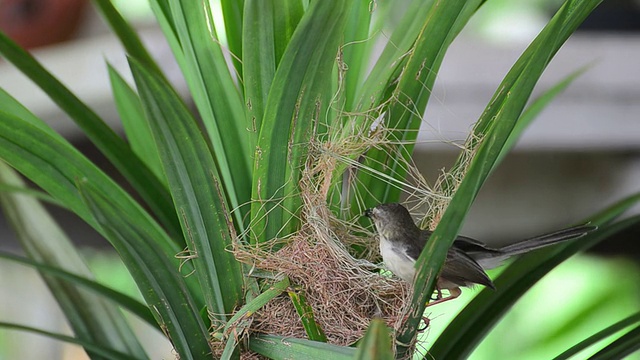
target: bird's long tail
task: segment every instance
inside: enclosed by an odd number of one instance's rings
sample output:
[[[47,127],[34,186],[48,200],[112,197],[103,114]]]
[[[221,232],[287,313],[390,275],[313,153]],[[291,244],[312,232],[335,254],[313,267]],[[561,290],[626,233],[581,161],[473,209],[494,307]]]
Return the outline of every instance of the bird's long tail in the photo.
[[[586,225],[582,225],[578,226],[572,227],[546,234],[526,239],[497,249],[505,255],[512,256],[521,254],[551,245],[583,236],[597,228],[596,226]]]
[[[568,228],[550,233],[530,238],[499,248],[494,252],[487,252],[477,253],[471,256],[485,269],[490,269],[498,266],[507,259],[513,256],[523,254],[538,249],[565,241],[578,238],[597,229],[597,226],[592,226],[587,224]]]

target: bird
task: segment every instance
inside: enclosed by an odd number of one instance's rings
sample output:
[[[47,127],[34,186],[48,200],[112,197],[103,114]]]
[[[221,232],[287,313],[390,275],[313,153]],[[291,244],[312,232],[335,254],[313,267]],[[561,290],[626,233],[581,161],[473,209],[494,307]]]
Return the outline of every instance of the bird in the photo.
[[[477,240],[463,236],[458,236],[449,249],[443,266],[437,278],[436,287],[437,294],[429,306],[455,299],[462,294],[461,287],[469,287],[478,284],[495,290],[495,285],[485,271],[499,266],[505,260],[513,256],[523,254],[537,249],[580,237],[595,230],[596,226],[584,224],[525,239],[521,241],[501,247],[493,248]],[[397,203],[387,203],[365,210],[364,215],[372,220],[379,236],[379,248],[385,267],[398,277],[412,284],[416,272],[415,263],[431,235],[432,231],[421,229],[415,224],[410,213],[404,205]],[[444,298],[441,290],[448,290],[449,296]]]

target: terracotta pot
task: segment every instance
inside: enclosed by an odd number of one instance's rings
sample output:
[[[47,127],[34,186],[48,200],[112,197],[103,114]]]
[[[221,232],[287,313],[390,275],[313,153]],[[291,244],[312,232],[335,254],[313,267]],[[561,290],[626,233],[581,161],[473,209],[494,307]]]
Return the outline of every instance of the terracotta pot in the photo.
[[[87,4],[87,0],[0,0],[0,29],[22,46],[26,48],[32,48],[57,43],[70,39],[77,29]]]

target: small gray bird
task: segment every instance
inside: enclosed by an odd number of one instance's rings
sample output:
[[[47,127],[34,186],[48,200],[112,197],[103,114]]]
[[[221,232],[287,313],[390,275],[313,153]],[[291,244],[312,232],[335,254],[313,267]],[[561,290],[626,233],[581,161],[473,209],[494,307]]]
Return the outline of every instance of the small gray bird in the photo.
[[[467,237],[458,236],[449,250],[443,267],[438,277],[436,286],[438,295],[430,305],[457,298],[461,293],[460,287],[467,287],[478,284],[495,289],[494,283],[484,271],[498,266],[509,257],[582,236],[596,229],[596,226],[582,225],[531,238],[499,248],[492,248],[481,242]],[[416,226],[409,212],[403,205],[396,203],[388,203],[379,205],[365,211],[364,215],[372,219],[378,232],[380,240],[380,252],[387,269],[405,281],[412,283],[416,272],[414,265],[432,232],[428,230],[422,230]],[[449,290],[450,296],[443,299],[441,289]]]

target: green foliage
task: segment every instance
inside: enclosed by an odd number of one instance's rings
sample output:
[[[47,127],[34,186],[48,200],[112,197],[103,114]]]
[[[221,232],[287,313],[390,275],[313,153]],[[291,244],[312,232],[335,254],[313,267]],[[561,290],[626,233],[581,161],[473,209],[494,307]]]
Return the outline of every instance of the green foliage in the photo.
[[[354,358],[381,359],[411,356],[417,329],[444,258],[480,188],[537,113],[578,75],[574,73],[526,107],[533,90],[550,60],[600,0],[568,0],[513,66],[476,124],[465,146],[475,155],[470,160],[463,153],[450,171],[463,179],[458,186],[446,181],[440,191],[453,197],[421,258],[407,322],[391,334],[383,320],[373,320],[357,348],[330,345],[305,294],[288,277],[260,276],[239,261],[232,250],[290,238],[305,226],[302,178],[322,146],[344,142],[356,149],[339,158],[329,175],[332,187],[323,203],[341,220],[353,222],[365,206],[398,200],[406,182],[415,141],[440,66],[447,49],[484,1],[414,0],[390,34],[388,42],[368,73],[373,44],[381,35],[381,23],[373,20],[371,1],[221,0],[224,23],[215,25],[208,0],[153,0],[150,4],[189,86],[198,114],[190,112],[130,26],[107,0],[94,1],[124,46],[135,82],[135,89],[109,66],[114,101],[121,117],[128,144],[38,62],[4,35],[0,35],[0,53],[33,80],[74,120],[132,187],[134,197],[7,93],[0,90],[0,158],[47,193],[42,196],[74,212],[109,241],[123,261],[144,298],[145,305],[93,281],[88,270],[80,264],[80,257],[34,198],[27,198],[11,169],[0,167],[2,204],[23,243],[28,258],[1,257],[33,266],[42,274],[71,323],[75,338],[46,333],[56,338],[81,344],[93,358],[146,358],[118,308],[127,309],[163,331],[181,359],[236,358],[247,349],[274,359]],[[526,256],[509,267],[496,281],[498,293],[481,292],[437,339],[430,339],[430,357],[461,360],[473,352],[509,308],[547,272],[573,254],[639,222],[638,217],[616,222],[617,216],[640,199],[635,195],[589,219],[601,228],[579,242],[544,250],[545,257]],[[288,296],[310,340],[252,333],[251,317],[273,299]],[[622,356],[638,349],[638,327],[620,334],[620,330],[637,325],[637,314],[567,350],[566,357],[606,337],[616,338],[595,357]],[[13,324],[0,325],[23,330],[42,331]],[[215,32],[224,25],[225,38]],[[51,250],[42,246],[53,239]],[[90,314],[76,311],[90,307]],[[232,52],[227,64],[225,51]]]
[[[371,324],[365,335],[360,342],[357,353],[355,358],[359,360],[376,360],[393,359],[394,355],[391,350],[391,337],[388,329],[383,321],[379,319],[373,319]]]

